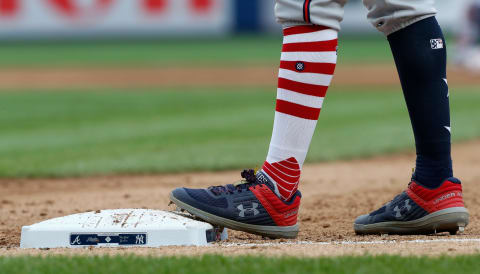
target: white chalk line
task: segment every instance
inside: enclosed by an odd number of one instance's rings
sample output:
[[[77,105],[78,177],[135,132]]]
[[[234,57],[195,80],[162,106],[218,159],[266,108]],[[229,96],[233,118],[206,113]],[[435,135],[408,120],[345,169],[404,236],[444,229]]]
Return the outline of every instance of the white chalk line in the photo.
[[[428,243],[480,243],[480,238],[458,238],[456,239],[441,239],[419,240],[421,239],[413,240],[389,240],[367,241],[339,241],[325,242],[303,241],[276,242],[274,243],[224,243],[218,244],[223,247],[234,247],[232,246],[246,247],[257,246],[255,247],[270,246],[310,245],[361,245],[394,244],[406,244],[413,243],[411,244]]]

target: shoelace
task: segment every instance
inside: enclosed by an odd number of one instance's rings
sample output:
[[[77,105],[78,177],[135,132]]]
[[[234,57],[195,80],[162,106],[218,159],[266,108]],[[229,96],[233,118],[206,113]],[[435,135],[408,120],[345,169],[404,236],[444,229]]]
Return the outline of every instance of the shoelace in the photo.
[[[255,174],[255,172],[252,168],[248,170],[242,170],[241,175],[244,180],[242,180],[238,182],[233,184],[229,184],[222,186],[212,186],[208,188],[210,191],[216,195],[220,195],[223,193],[233,194],[235,192],[239,191],[248,190],[250,186],[258,184]]]

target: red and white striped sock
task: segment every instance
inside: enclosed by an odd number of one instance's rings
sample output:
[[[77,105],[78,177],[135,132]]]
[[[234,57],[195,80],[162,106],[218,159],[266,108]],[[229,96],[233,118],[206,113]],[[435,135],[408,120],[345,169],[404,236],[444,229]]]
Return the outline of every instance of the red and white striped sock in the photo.
[[[305,160],[307,153],[317,122],[326,92],[333,76],[337,58],[336,54],[338,31],[321,26],[304,25],[284,28],[284,39],[279,74],[275,118],[271,141],[267,158],[261,170],[276,183],[275,191],[280,198],[287,200],[297,191],[302,166]]]

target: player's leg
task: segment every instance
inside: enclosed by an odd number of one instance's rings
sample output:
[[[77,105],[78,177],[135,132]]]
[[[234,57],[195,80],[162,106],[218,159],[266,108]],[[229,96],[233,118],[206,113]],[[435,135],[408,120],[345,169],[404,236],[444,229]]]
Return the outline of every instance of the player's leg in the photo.
[[[271,142],[266,160],[260,172],[267,177],[275,185],[275,193],[284,200],[288,200],[297,190],[302,166],[305,160],[322,106],[324,98],[333,75],[336,63],[336,53],[339,24],[343,15],[343,6],[346,1],[333,1],[317,0],[311,1],[277,0],[276,5],[276,12],[277,20],[284,26],[284,36],[279,73],[275,116]]]
[[[201,189],[178,188],[171,193],[170,198],[177,206],[211,223],[218,225],[271,237],[296,237],[298,232],[297,215],[300,204],[301,193],[297,190],[302,166],[306,156],[323,102],[324,97],[332,78],[336,62],[337,34],[342,17],[345,0],[277,0],[275,10],[277,19],[284,27],[284,38],[279,73],[275,117],[271,142],[266,160],[261,170],[255,173],[251,170],[242,172],[243,180],[238,183]]]
[[[446,45],[441,29],[434,16],[436,12],[431,0],[410,1],[406,0],[363,0],[369,11],[369,18],[378,29],[387,35],[396,64],[410,117],[415,139],[417,155],[415,172],[407,190],[380,209],[356,219],[354,227],[357,233],[428,233],[443,231],[454,232],[468,224],[468,213],[463,204],[461,182],[453,177],[450,138],[451,132],[449,102],[449,92],[446,71]]]

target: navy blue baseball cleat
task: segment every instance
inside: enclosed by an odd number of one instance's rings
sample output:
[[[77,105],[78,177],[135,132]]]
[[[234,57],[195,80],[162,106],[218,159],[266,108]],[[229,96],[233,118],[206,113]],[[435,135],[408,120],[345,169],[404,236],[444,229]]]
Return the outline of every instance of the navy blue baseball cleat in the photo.
[[[354,221],[354,229],[357,234],[432,234],[442,232],[450,232],[450,234],[455,234],[459,231],[463,231],[469,220],[469,214],[463,202],[462,188],[460,180],[452,177],[447,179],[438,187],[434,189],[430,189],[413,180],[409,185],[407,190],[397,196],[391,201],[379,209],[369,214],[360,216]]]
[[[274,185],[261,170],[256,173],[252,170],[244,170],[241,174],[244,180],[236,183],[223,186],[214,186],[203,189],[177,188],[170,193],[170,200],[178,207],[201,219],[214,225],[247,232],[273,238],[295,238],[298,233],[297,215],[300,204],[301,194],[298,190],[288,201],[284,201],[277,196],[274,191]]]

